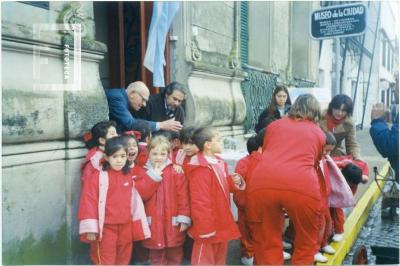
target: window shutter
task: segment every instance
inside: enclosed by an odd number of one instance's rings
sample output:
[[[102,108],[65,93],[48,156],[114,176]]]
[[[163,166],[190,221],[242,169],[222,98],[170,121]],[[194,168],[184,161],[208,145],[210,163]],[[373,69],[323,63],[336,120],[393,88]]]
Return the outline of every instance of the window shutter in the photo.
[[[240,59],[242,63],[248,64],[248,43],[249,39],[248,26],[248,13],[249,5],[248,1],[241,1],[240,4]]]

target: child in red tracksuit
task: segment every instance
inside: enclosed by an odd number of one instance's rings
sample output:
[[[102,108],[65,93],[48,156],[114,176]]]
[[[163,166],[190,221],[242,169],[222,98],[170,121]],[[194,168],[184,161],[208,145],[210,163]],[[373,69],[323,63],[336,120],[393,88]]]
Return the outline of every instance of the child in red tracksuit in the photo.
[[[160,185],[153,195],[147,200],[145,200],[145,208],[152,235],[150,239],[143,241],[143,246],[149,249],[149,257],[152,265],[178,265],[182,264],[183,258],[183,252],[182,247],[185,237],[185,232],[191,223],[190,214],[189,197],[189,193],[187,181],[184,175],[177,172],[168,158],[170,150],[170,144],[167,138],[163,136],[155,136],[151,141],[149,145],[149,159],[145,166],[149,175],[154,179],[160,181]]]
[[[183,128],[180,134],[180,138],[181,148],[177,150],[174,154],[173,159],[174,163],[183,167],[188,164],[192,156],[194,156],[199,150],[197,146],[193,143],[193,134],[196,128],[194,127],[186,127],[184,128]]]
[[[181,131],[179,136],[181,145],[181,149],[178,149],[174,154],[172,159],[174,164],[180,166],[183,170],[185,174],[185,168],[189,162],[192,156],[194,156],[199,150],[195,144],[194,144],[192,139],[194,131],[195,131],[195,127],[184,127]],[[193,244],[193,240],[187,233],[183,246],[184,258],[190,260],[192,254]]]
[[[327,162],[327,157],[334,148],[336,144],[336,140],[333,134],[329,132],[324,131],[326,138],[326,143],[324,147],[323,153],[324,157],[320,161],[320,167],[322,176],[320,176],[321,202],[322,206],[321,213],[321,225],[319,237],[320,246],[320,250],[314,255],[314,261],[324,263],[328,261],[328,258],[323,255],[320,251],[330,254],[334,254],[336,252],[333,247],[329,245],[328,240],[331,235],[332,231],[332,223],[330,215],[329,208],[328,198],[330,194],[331,190],[330,177],[330,169]]]
[[[129,164],[127,161],[127,150],[124,140],[120,137],[115,137],[107,140],[105,146],[105,163],[100,171],[94,170],[90,176],[83,183],[78,216],[79,222],[79,233],[83,242],[90,243],[90,258],[94,264],[112,264],[127,265],[130,261],[132,250],[132,244],[133,240],[144,239],[150,237],[150,231],[147,223],[142,200],[134,187],[132,179],[129,173]]]
[[[221,136],[217,130],[211,127],[204,127],[196,130],[193,135],[193,141],[200,150],[197,154],[192,157],[189,163],[185,168],[185,172],[189,181],[192,221],[193,223],[189,230],[189,234],[194,240],[191,262],[192,265],[224,265],[226,259],[228,244],[229,240],[240,238],[240,233],[232,215],[230,203],[230,191],[237,189],[245,190],[245,183],[243,179],[240,175],[236,174],[229,176],[226,163],[221,158],[215,155],[222,152]]]
[[[147,146],[150,141],[152,137],[151,129],[146,121],[138,121],[135,125],[135,126],[134,130],[138,131],[140,133],[140,137],[137,137],[138,141],[138,148],[139,152],[135,161],[137,165],[141,166],[145,165],[148,159],[148,153]]]
[[[123,133],[124,139],[126,141],[128,149],[128,160],[130,164],[130,174],[135,182],[135,187],[139,193],[142,199],[146,201],[153,195],[158,188],[160,181],[158,180],[154,180],[147,174],[145,169],[141,166],[140,166],[135,162],[139,152],[139,145],[137,140],[137,136],[141,137],[140,132],[136,131],[127,131]],[[143,247],[143,241],[135,241],[133,249],[133,264],[149,264],[149,250]],[[146,150],[147,155],[147,147]]]
[[[127,159],[130,166],[129,173],[132,177],[135,182],[135,186],[142,198],[145,200],[151,197],[158,188],[160,183],[158,179],[154,179],[149,175],[147,174],[146,170],[142,167],[136,164],[135,161],[138,155],[139,151],[137,137],[136,139],[137,132],[133,131],[126,131],[122,135],[127,147]]]
[[[247,221],[245,213],[246,207],[246,196],[245,191],[235,191],[234,194],[233,199],[238,209],[238,224],[240,232],[242,236],[240,240],[241,254],[241,260],[242,264],[247,265],[253,265],[254,255],[254,250],[249,227]],[[261,160],[262,148],[262,144],[258,142],[256,136],[255,136],[248,139],[247,144],[247,149],[249,154],[240,160],[238,162],[234,171],[239,174],[243,177],[246,182],[248,182],[252,172],[257,164]]]
[[[346,156],[336,156],[332,158],[336,163],[341,170],[353,193],[355,195],[359,183],[368,183],[368,178],[369,172],[367,162],[360,160],[354,160],[351,155]],[[344,212],[342,208],[330,208],[331,216],[335,233],[331,239],[335,242],[339,242],[343,240],[344,232],[344,226],[345,216]]]
[[[104,150],[104,146],[107,139],[117,136],[116,125],[114,121],[103,121],[96,124],[92,127],[91,131],[84,134],[85,145],[89,150],[81,166],[81,178],[83,182],[87,176],[91,175],[93,170],[101,170],[100,162],[103,158]]]

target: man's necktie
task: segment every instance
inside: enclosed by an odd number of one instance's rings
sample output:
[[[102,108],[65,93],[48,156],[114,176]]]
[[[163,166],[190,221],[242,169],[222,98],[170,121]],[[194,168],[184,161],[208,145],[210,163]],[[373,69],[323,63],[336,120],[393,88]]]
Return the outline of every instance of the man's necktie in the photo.
[[[174,117],[174,111],[169,109],[167,109],[166,112],[167,117],[170,119]]]

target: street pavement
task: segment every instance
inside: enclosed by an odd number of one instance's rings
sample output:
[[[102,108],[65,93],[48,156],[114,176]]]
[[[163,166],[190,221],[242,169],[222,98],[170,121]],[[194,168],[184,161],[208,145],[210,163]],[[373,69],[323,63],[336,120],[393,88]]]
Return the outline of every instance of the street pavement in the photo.
[[[386,164],[387,160],[381,156],[375,147],[369,134],[369,127],[362,130],[357,131],[356,136],[361,149],[361,153],[362,159],[368,163],[369,169],[369,182],[366,184],[361,184],[358,186],[358,190],[356,194],[356,200],[358,200],[366,190],[371,182],[375,182],[374,180],[375,176],[374,174],[373,167],[376,166],[380,169]]]
[[[377,259],[376,255],[382,256],[381,255],[373,253],[372,248],[374,246],[386,248],[394,248],[398,250],[399,246],[399,224],[398,207],[396,211],[397,215],[392,216],[388,215],[387,208],[385,211],[385,218],[382,217],[381,212],[382,197],[380,197],[371,210],[368,218],[361,230],[356,241],[343,262],[344,265],[348,265],[352,264],[353,258],[358,249],[362,246],[365,246],[367,250],[368,260],[368,265],[377,265]],[[392,181],[388,181],[385,186],[384,190],[387,191],[393,185]],[[391,254],[391,251],[385,251],[386,255],[393,256],[396,254]]]

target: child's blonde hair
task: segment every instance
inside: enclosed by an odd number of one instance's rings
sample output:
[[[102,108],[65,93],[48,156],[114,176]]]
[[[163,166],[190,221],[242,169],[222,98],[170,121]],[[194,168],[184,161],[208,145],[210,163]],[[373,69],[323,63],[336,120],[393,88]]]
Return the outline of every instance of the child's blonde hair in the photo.
[[[148,151],[150,151],[155,148],[161,147],[161,149],[165,149],[165,150],[169,151],[171,147],[171,145],[169,141],[165,136],[159,135],[151,139],[150,143],[148,146]]]
[[[313,95],[309,94],[305,94],[298,96],[298,97],[293,105],[292,105],[290,110],[288,114],[290,118],[295,119],[307,119],[317,124],[321,117],[321,114],[320,105],[318,101]]]

